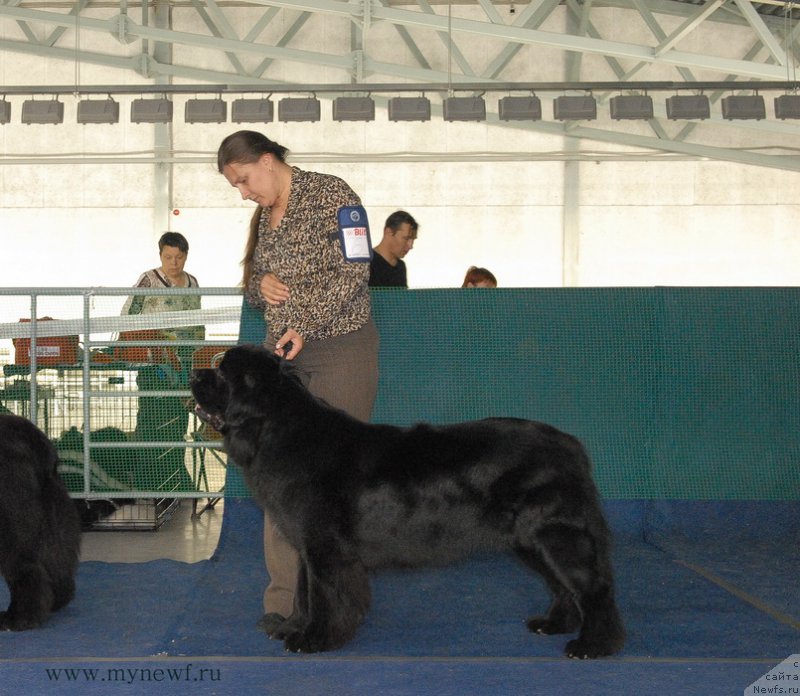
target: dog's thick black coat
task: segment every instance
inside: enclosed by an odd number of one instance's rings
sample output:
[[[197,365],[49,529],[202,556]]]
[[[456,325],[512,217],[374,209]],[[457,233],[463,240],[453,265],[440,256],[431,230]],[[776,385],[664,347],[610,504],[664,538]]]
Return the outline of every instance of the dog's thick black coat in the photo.
[[[0,570],[10,589],[10,603],[6,611],[0,611],[0,630],[25,630],[40,626],[51,612],[62,608],[72,600],[75,589],[74,576],[77,569],[81,534],[78,512],[57,472],[58,456],[55,448],[45,434],[29,421],[16,415],[0,415]]]
[[[622,648],[625,634],[615,601],[609,537],[585,450],[576,439],[548,425],[519,419],[497,418],[446,426],[418,425],[410,428],[365,424],[315,399],[299,382],[288,363],[253,345],[229,350],[218,369],[195,371],[191,386],[201,415],[223,433],[228,455],[243,469],[249,489],[300,553],[301,565],[293,615],[270,631],[292,651],[313,652],[338,648],[353,636],[371,604],[367,569],[446,562],[478,550],[511,550],[545,578],[554,598],[547,614],[528,619],[529,630],[545,634],[579,632],[566,646],[567,655],[582,658],[614,654]]]

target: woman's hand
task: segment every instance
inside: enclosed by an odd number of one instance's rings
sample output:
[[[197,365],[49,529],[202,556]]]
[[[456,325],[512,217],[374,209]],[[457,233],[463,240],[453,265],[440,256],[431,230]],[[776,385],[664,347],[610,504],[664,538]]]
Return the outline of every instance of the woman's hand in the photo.
[[[265,300],[271,305],[279,305],[289,299],[289,287],[284,284],[280,280],[275,274],[270,272],[264,275],[260,283],[260,291]]]
[[[303,348],[304,344],[304,340],[302,336],[293,329],[288,329],[277,341],[274,353],[279,356],[287,360],[291,360],[295,358]],[[287,344],[291,344],[290,348]],[[288,351],[285,349],[289,347]]]

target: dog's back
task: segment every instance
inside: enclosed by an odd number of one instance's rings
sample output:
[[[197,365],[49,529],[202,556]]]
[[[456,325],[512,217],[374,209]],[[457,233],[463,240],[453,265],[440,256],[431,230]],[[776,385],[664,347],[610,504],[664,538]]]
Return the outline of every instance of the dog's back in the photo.
[[[603,539],[607,533],[590,473],[590,461],[579,440],[546,424],[514,418],[493,418],[441,427],[423,424],[404,429],[369,426],[369,446],[361,433],[360,446],[368,452],[351,484],[359,489],[356,516],[362,562],[369,567],[422,565],[449,562],[480,550],[513,550],[519,542],[518,535],[545,518],[559,514],[584,526],[586,516]]]

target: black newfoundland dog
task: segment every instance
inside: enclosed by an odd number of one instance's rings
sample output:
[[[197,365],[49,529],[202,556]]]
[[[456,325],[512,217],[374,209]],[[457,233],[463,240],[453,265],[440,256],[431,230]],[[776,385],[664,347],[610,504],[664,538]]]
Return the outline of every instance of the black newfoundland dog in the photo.
[[[608,528],[603,517],[586,452],[576,439],[546,424],[517,419],[497,418],[446,426],[418,425],[408,428],[363,423],[315,399],[300,383],[291,366],[259,346],[241,346],[228,351],[219,368],[194,371],[191,384],[199,415],[223,433],[227,453],[243,470],[250,490],[301,554],[301,566],[293,615],[270,633],[291,651],[314,652],[339,648],[353,636],[371,604],[368,568],[445,563],[478,550],[510,550],[545,578],[554,598],[547,613],[527,620],[530,631],[546,634],[579,632],[565,647],[568,657],[593,658],[618,653],[624,644],[624,630],[615,601]]]
[[[5,612],[0,611],[0,630],[24,630],[39,627],[51,612],[62,608],[72,600],[75,588],[74,577],[78,562],[81,533],[78,512],[57,472],[58,456],[55,448],[47,436],[28,420],[14,415],[2,414],[0,418],[0,571],[8,584],[11,602]]]

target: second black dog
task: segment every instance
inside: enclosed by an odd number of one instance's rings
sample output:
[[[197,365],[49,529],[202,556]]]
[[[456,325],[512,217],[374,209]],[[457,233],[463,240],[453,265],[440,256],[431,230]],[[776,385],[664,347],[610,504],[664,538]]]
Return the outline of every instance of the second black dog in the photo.
[[[72,600],[75,589],[74,576],[77,568],[81,534],[78,512],[57,472],[58,457],[54,446],[43,432],[25,418],[4,414],[0,416],[0,571],[8,584],[11,601],[6,611],[0,611],[0,630],[27,630],[41,625],[51,612],[60,609]]]
[[[545,578],[554,598],[546,615],[528,618],[528,629],[538,633],[579,633],[565,648],[570,657],[591,658],[614,654],[623,647],[624,631],[615,600],[609,537],[585,450],[575,438],[545,424],[506,417],[439,427],[421,424],[410,428],[365,424],[315,399],[300,383],[288,364],[260,347],[240,346],[227,352],[218,370],[196,370],[191,384],[200,415],[223,433],[229,458],[242,467],[250,490],[299,552],[301,565],[293,615],[270,632],[291,651],[314,652],[338,648],[353,636],[368,610],[371,598],[367,569],[390,566],[411,566],[448,561],[478,550],[511,550]]]

